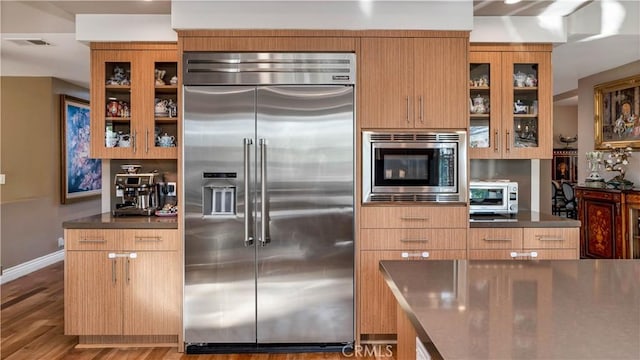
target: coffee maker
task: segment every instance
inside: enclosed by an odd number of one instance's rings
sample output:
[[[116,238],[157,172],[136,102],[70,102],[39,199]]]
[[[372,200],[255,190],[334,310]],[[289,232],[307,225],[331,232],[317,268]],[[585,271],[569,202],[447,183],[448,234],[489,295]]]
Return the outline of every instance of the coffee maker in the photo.
[[[159,183],[161,176],[159,173],[126,173],[122,174],[116,174],[114,182],[116,191],[116,198],[120,198],[120,202],[116,202],[113,212],[114,216],[134,215],[145,216],[149,216],[154,215],[155,211],[162,206],[159,201]]]

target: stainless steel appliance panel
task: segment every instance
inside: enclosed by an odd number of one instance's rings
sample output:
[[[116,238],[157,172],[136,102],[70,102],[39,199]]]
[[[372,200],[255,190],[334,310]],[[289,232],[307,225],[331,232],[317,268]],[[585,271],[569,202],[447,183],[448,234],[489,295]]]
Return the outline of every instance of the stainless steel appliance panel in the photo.
[[[255,137],[255,88],[231,86],[217,87],[184,87],[184,113],[185,251],[185,309],[184,314],[185,342],[190,343],[219,342],[224,343],[252,343],[256,342],[255,281],[255,247],[248,242],[245,233],[254,231],[244,227],[253,216],[254,209],[250,206],[248,219],[245,199],[245,188],[255,188],[255,177],[244,178],[245,171],[255,168],[255,149],[252,141]],[[212,202],[216,202],[216,194],[225,194],[223,211],[212,209]],[[230,193],[235,195],[234,199],[228,198]],[[244,162],[249,154],[249,163]],[[246,194],[250,199],[254,194]]]
[[[257,220],[257,343],[323,343],[352,342],[354,338],[353,295],[354,224],[353,220],[354,182],[354,89],[350,86],[306,86],[259,87],[257,95],[257,162],[258,192],[256,208],[262,213]]]

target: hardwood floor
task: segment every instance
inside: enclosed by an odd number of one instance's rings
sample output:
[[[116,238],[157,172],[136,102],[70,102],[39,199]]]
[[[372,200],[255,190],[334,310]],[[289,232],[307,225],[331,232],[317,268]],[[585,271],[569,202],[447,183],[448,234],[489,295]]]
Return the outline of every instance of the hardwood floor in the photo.
[[[235,354],[213,355],[187,355],[180,353],[174,348],[153,348],[75,349],[77,342],[77,336],[64,336],[64,298],[63,263],[60,262],[1,286],[1,311],[0,331],[1,337],[0,352],[2,360],[55,360],[59,359],[70,360],[105,360],[109,359],[142,360],[169,360],[173,359],[198,360],[274,360],[361,359],[396,359],[388,356],[384,347],[377,349],[379,356],[356,356],[352,353],[345,356],[339,353],[273,354]]]

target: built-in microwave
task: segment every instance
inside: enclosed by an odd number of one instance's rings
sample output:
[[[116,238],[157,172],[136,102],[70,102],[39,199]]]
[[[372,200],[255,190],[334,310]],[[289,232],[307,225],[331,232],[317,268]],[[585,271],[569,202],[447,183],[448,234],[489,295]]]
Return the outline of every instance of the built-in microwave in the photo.
[[[477,181],[473,180],[469,184],[470,214],[516,214],[518,211],[518,183],[512,181],[504,180]]]
[[[362,160],[363,202],[432,202],[467,203],[467,133],[463,131],[446,130],[430,131],[408,131],[387,131],[383,132],[363,131],[362,140]]]

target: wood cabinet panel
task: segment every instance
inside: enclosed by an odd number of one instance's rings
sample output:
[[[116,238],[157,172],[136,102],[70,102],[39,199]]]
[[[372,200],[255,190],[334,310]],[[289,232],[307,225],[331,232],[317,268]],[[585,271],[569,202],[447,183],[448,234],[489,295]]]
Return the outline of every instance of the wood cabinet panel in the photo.
[[[333,52],[337,51],[352,52],[356,51],[356,38],[348,37],[296,37],[292,36],[288,37],[262,36],[263,37],[247,36],[232,37],[228,36],[217,37],[209,36],[202,36],[200,37],[187,37],[181,38],[181,46],[183,51],[317,51],[328,51]]]
[[[493,259],[497,260],[516,259],[538,259],[542,260],[557,259],[579,259],[579,248],[578,235],[581,228],[475,228],[469,229],[468,254],[468,259]]]
[[[523,235],[523,249],[554,249],[565,248],[572,249],[577,251],[579,248],[579,233],[580,229],[578,227],[574,228],[525,228]]]
[[[180,309],[177,305],[181,296],[181,262],[174,252],[157,252],[146,251],[137,253],[137,257],[133,259],[126,259],[127,263],[124,264],[126,277],[123,307],[124,326],[123,335],[135,335],[139,334],[156,335],[175,334],[180,326]]]
[[[466,249],[467,244],[466,239],[466,229],[361,229],[360,234],[360,250],[404,250],[427,249]]]
[[[179,246],[179,238],[177,230],[121,230],[120,233],[124,244],[122,249],[141,251],[157,251],[161,250],[172,251],[177,251]]]
[[[461,38],[422,38],[414,39],[415,59],[415,80],[414,97],[417,101],[415,108],[416,119],[415,126],[422,128],[467,128],[467,102],[468,62],[467,58],[468,50],[468,40]]]
[[[64,233],[65,243],[65,248],[70,251],[77,250],[101,250],[118,249],[122,248],[122,239],[117,231],[111,231],[107,232],[102,229],[77,229],[71,230],[65,229]]]
[[[468,208],[465,206],[418,206],[396,207],[362,206],[360,213],[360,228],[468,228]]]
[[[361,128],[438,128],[455,129],[468,127],[466,108],[468,102],[466,87],[468,75],[467,60],[468,38],[434,38],[362,38],[359,55],[359,81],[360,105],[358,110]]]
[[[469,228],[468,245],[469,249],[522,249],[523,235],[522,228]]]
[[[358,111],[358,116],[362,128],[413,128],[413,97],[411,92],[413,87],[413,41],[409,38],[404,39],[392,38],[362,38],[358,61],[358,91],[361,101]]]
[[[129,229],[65,229],[65,236],[71,246],[66,249],[65,272],[65,333],[69,335],[176,335],[180,333],[180,317],[182,285],[182,271],[179,247],[179,234],[177,230]]]
[[[110,259],[107,251],[68,251],[65,258],[65,313],[65,335],[74,335],[92,334],[99,335],[114,335],[122,333],[122,315],[116,310],[122,307],[122,293],[120,283],[124,280],[118,275],[121,271],[122,261],[118,259]]]
[[[359,330],[360,334],[396,334],[396,300],[386,284],[379,268],[379,261],[384,260],[401,260],[405,259],[416,260],[420,259],[426,261],[431,260],[464,259],[466,255],[466,250],[429,250],[427,259],[422,257],[422,251],[417,250],[413,251],[360,251],[360,268],[358,282],[359,286],[358,307]]]

